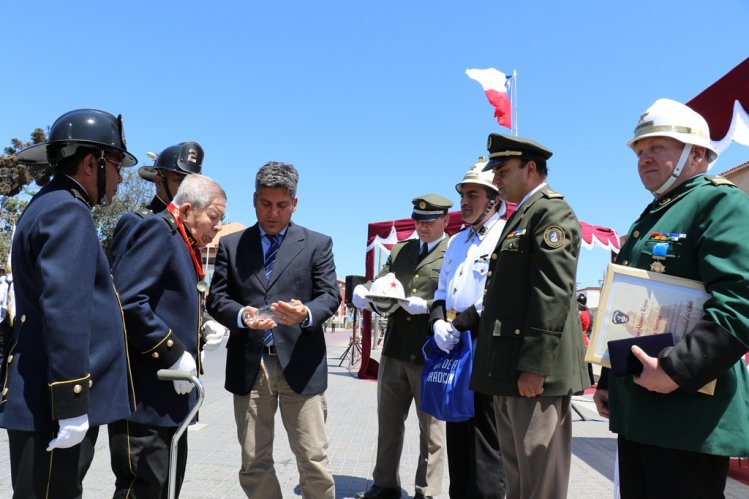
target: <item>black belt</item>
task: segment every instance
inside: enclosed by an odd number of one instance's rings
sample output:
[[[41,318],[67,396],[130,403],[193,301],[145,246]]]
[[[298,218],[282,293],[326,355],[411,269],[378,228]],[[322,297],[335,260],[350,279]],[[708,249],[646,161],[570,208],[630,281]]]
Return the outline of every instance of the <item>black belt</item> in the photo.
[[[270,355],[277,355],[276,345],[271,345],[265,346],[265,344],[262,348],[262,352],[265,354]]]

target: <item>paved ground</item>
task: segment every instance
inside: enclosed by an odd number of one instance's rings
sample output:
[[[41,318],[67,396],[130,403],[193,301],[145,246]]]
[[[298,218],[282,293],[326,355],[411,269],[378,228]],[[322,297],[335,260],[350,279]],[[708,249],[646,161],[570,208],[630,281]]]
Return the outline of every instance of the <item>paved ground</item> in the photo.
[[[348,345],[351,331],[340,331],[334,334],[327,334],[330,370],[328,396],[329,415],[327,425],[331,448],[332,467],[336,483],[337,499],[349,498],[370,486],[376,448],[376,382],[358,380],[348,372],[346,362],[339,368],[340,358]],[[244,498],[237,481],[239,447],[236,441],[230,394],[223,389],[223,370],[225,350],[221,349],[207,353],[205,382],[206,398],[200,414],[201,423],[190,428],[188,468],[181,498]],[[573,402],[586,419],[575,418],[573,425],[573,457],[569,498],[613,497],[613,468],[615,448],[614,436],[607,431],[607,422],[597,417],[591,396],[574,397]],[[106,429],[101,429],[95,459],[85,481],[84,498],[106,498],[112,495],[113,476],[109,467]],[[296,464],[287,444],[281,421],[277,418],[275,454],[276,468],[285,498],[299,498]],[[417,423],[412,411],[407,421],[407,437],[400,468],[404,497],[411,497],[418,445]],[[11,498],[10,476],[6,433],[0,429],[0,498]],[[749,498],[749,487],[730,479],[725,493],[728,498]],[[445,469],[445,481],[441,498],[447,498],[448,473]],[[379,358],[379,350],[374,350],[373,357]]]

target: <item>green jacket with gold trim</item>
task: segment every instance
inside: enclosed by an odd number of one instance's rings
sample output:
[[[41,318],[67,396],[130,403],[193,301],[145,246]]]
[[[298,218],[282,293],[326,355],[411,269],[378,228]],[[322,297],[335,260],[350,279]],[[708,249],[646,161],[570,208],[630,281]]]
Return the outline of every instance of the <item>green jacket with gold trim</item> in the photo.
[[[471,389],[483,393],[518,397],[517,381],[520,373],[524,371],[545,376],[542,396],[563,396],[579,391],[589,384],[585,366],[581,325],[578,315],[575,294],[577,264],[581,240],[581,229],[576,216],[561,194],[555,193],[546,186],[529,197],[509,219],[491,258],[493,263],[487,279],[471,382]]]
[[[651,392],[633,383],[633,376],[613,377],[605,369],[599,387],[609,389],[610,429],[634,441],[665,447],[725,456],[749,456],[749,378],[743,357],[749,343],[749,247],[746,228],[749,217],[749,197],[725,179],[701,175],[690,179],[663,198],[650,204],[632,226],[617,259],[617,263],[643,269],[650,269],[657,234],[674,234],[662,263],[667,274],[701,281],[710,295],[704,306],[704,318],[673,347],[665,348],[659,355],[659,365],[681,387],[668,395]],[[696,393],[700,387],[717,377],[717,385],[713,396]]]

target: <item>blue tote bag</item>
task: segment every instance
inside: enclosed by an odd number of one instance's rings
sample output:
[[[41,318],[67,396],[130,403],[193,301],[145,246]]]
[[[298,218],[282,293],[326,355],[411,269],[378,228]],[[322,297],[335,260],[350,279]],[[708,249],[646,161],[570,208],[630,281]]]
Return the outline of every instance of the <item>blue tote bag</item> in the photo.
[[[430,336],[427,340],[422,349],[425,359],[425,363],[422,373],[422,379],[420,409],[440,420],[451,422],[463,422],[474,416],[474,393],[469,388],[472,369],[473,351],[473,346],[470,333],[466,331],[460,335],[459,343],[447,354],[437,347],[434,337]]]

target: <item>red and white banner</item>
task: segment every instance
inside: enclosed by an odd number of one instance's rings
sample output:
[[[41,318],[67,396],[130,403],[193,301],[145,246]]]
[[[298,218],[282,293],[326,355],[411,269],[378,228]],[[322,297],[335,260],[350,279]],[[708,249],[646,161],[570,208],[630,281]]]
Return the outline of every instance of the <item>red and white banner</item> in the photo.
[[[466,69],[466,76],[478,82],[482,87],[488,100],[495,110],[494,115],[500,125],[508,128],[512,128],[511,105],[507,90],[510,84],[510,77],[494,68],[486,69]]]

